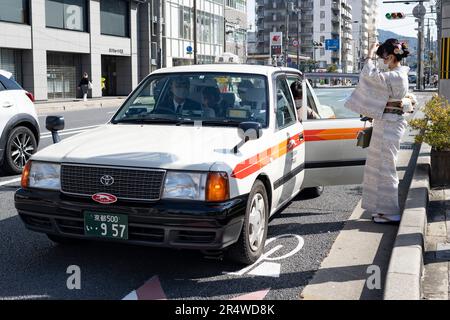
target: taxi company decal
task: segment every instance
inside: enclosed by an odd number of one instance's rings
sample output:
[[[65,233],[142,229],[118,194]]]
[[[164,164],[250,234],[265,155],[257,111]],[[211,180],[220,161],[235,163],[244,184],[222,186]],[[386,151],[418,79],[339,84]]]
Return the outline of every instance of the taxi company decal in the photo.
[[[117,202],[117,197],[111,194],[105,193],[97,193],[92,196],[92,200],[102,204],[111,204]]]
[[[338,129],[330,129],[308,130],[304,131],[305,140],[299,140],[301,133],[300,133],[289,139],[282,142],[277,145],[266,150],[240,163],[235,167],[231,176],[237,179],[243,179],[252,174],[257,172],[274,160],[282,156],[296,148],[305,142],[327,141],[340,140],[347,140],[356,139],[357,135],[361,128],[340,128]],[[289,141],[292,140],[297,144],[289,146]]]

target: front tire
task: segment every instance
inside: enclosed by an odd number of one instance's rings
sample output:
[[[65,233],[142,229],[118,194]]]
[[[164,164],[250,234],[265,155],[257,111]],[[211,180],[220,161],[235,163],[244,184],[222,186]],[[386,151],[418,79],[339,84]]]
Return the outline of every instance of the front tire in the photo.
[[[233,244],[228,251],[228,257],[233,261],[247,265],[253,264],[262,255],[267,235],[269,210],[268,199],[266,189],[264,185],[261,181],[257,180],[250,193],[247,204],[243,227],[237,243]]]
[[[6,172],[14,174],[21,174],[24,167],[26,163],[37,150],[37,142],[35,137],[33,133],[29,128],[20,126],[13,129],[9,136],[6,144],[4,161],[3,168]]]

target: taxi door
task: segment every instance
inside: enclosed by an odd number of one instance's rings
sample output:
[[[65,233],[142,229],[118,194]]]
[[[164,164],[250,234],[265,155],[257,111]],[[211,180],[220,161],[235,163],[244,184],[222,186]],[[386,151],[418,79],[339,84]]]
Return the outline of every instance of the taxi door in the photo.
[[[271,151],[271,158],[277,163],[273,167],[273,202],[275,210],[283,205],[294,197],[300,190],[304,176],[304,167],[305,151],[303,130],[303,126],[297,119],[295,106],[287,79],[285,73],[279,73],[274,75],[274,119],[274,134],[275,144]]]
[[[367,150],[356,146],[356,138],[358,133],[364,126],[364,122],[361,121],[359,115],[339,118],[335,109],[331,117],[328,109],[332,109],[333,105],[329,107],[322,106],[309,82],[305,79],[303,82],[303,119],[303,124],[305,131],[305,146],[306,150],[305,169],[305,176],[302,187],[303,188],[331,185],[337,185],[358,184],[362,183],[364,167],[366,159]],[[307,119],[306,112],[307,112],[307,106],[311,108],[319,114],[320,119]],[[332,88],[328,90],[341,90]]]

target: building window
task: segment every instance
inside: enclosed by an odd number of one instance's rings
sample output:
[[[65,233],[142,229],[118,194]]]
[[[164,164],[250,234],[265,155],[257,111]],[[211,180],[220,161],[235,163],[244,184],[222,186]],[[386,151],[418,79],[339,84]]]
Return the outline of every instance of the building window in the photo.
[[[100,4],[101,18],[101,33],[105,35],[109,35],[125,37],[129,37],[129,20],[130,10],[128,1],[120,0],[101,0]]]
[[[46,0],[46,26],[48,27],[71,30],[82,31],[87,31],[86,15],[86,0]]]
[[[181,23],[179,24],[180,28],[179,33],[180,33],[180,37],[187,40],[191,40],[192,38],[192,29],[191,27],[193,23],[191,10],[189,7],[185,7],[181,6],[180,9],[180,19]]]
[[[0,0],[0,21],[4,21],[11,22],[27,24],[29,20],[28,17],[29,0]]]
[[[325,24],[321,23],[320,26],[320,31],[323,31],[321,32],[325,31]]]
[[[325,11],[320,11],[320,18],[323,19],[325,18]]]

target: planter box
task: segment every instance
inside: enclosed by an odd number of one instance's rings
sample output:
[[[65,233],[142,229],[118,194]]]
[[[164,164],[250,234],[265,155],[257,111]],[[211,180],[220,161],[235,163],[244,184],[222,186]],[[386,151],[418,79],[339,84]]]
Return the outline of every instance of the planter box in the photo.
[[[433,149],[431,151],[431,184],[433,187],[448,186],[450,185],[450,151],[437,151]]]

